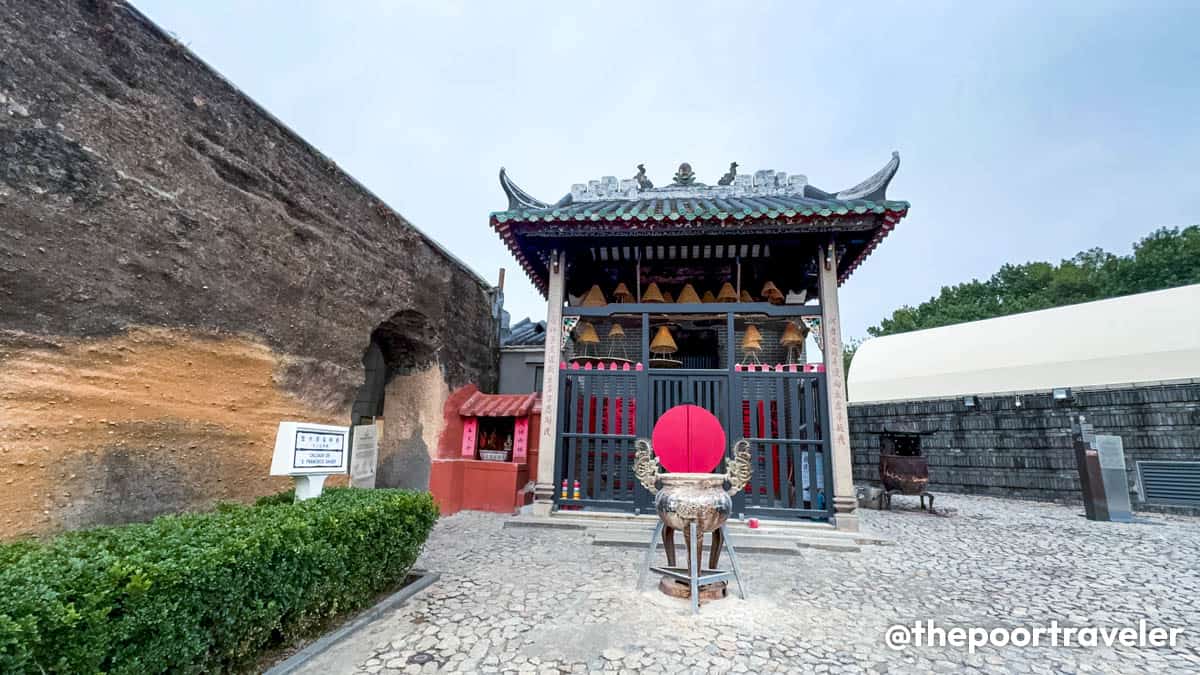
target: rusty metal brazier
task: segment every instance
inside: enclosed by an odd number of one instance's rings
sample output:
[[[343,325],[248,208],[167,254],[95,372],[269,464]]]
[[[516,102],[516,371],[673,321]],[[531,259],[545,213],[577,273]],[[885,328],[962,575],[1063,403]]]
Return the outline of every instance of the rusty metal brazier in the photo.
[[[885,490],[906,495],[919,495],[925,491],[929,481],[928,463],[926,458],[922,456],[881,455],[879,468],[881,481]]]
[[[885,429],[880,438],[880,452],[879,475],[884,492],[881,504],[882,508],[890,508],[892,493],[919,496],[922,509],[926,508],[925,503],[928,498],[929,508],[932,512],[934,496],[927,491],[929,480],[928,459],[922,454],[921,443],[922,436],[931,434],[935,432],[921,432],[911,425],[906,425],[896,429]]]

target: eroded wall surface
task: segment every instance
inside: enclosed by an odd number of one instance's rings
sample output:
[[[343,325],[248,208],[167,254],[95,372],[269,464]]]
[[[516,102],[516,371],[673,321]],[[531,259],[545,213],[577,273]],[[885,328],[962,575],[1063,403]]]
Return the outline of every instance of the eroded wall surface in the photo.
[[[437,433],[424,410],[439,410],[447,391],[469,382],[495,386],[495,343],[488,284],[442,250],[345,173],[124,3],[101,0],[0,0],[0,508],[0,536],[120,521],[272,492],[288,482],[266,478],[275,426],[282,418],[345,423],[364,377],[363,356],[379,326],[389,324],[386,414],[397,416],[396,435],[384,438],[386,457],[402,456],[389,484],[416,485],[405,469],[432,451]]]

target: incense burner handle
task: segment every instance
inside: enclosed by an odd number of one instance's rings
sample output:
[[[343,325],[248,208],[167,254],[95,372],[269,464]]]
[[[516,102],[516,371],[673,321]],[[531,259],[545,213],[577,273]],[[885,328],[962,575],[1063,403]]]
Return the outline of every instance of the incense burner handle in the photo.
[[[752,475],[750,445],[749,441],[743,438],[735,443],[733,447],[733,457],[726,464],[726,478],[729,483],[729,488],[724,491],[732,497],[742,490],[750,480]]]
[[[657,483],[661,470],[656,456],[648,439],[640,438],[635,440],[635,459],[633,467],[634,473],[641,484],[652,494],[658,493]]]

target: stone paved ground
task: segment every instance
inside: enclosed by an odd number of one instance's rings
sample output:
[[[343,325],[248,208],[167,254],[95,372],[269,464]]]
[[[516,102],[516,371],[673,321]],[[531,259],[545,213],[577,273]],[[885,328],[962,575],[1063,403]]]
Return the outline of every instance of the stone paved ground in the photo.
[[[442,573],[441,579],[416,598],[307,666],[310,673],[491,672],[888,672],[1199,672],[1200,664],[1200,520],[1154,516],[1155,524],[1090,523],[1078,515],[1080,508],[944,494],[937,502],[949,515],[930,516],[898,498],[895,513],[864,512],[864,529],[895,540],[895,546],[868,546],[860,554],[805,550],[798,556],[745,554],[742,561],[751,596],[746,602],[732,597],[703,607],[698,618],[690,616],[686,605],[652,590],[633,591],[640,551],[589,546],[579,531],[502,529],[503,516],[461,513],[440,521],[419,564]],[[888,625],[931,619],[946,627],[1002,627],[1063,625],[1134,626],[1143,618],[1152,626],[1185,629],[1177,648],[986,647],[971,655],[965,647],[889,649],[882,639]]]

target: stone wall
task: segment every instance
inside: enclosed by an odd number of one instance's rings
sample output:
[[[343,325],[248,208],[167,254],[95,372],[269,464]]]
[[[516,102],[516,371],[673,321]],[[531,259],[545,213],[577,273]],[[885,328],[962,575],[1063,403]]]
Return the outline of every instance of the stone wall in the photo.
[[[148,517],[161,512],[205,507],[217,499],[247,499],[288,486],[288,480],[266,478],[275,424],[283,418],[347,423],[354,408],[386,416],[380,484],[421,487],[439,430],[441,397],[469,381],[494,391],[496,375],[492,290],[485,282],[179,44],[122,1],[112,0],[0,0],[0,487],[0,536]],[[363,365],[373,344],[371,378]]]
[[[1076,389],[1070,401],[1054,401],[1050,392],[978,396],[975,408],[967,409],[962,398],[850,405],[849,413],[856,482],[878,484],[879,432],[903,425],[915,425],[919,430],[937,432],[923,438],[923,451],[929,457],[931,491],[949,491],[1051,501],[1081,501],[1080,490],[1071,437],[1071,417],[1083,414],[1098,433],[1122,436],[1131,489],[1135,482],[1137,460],[1200,460],[1200,380],[1136,386]],[[1142,508],[1135,495],[1131,497],[1135,508]]]

